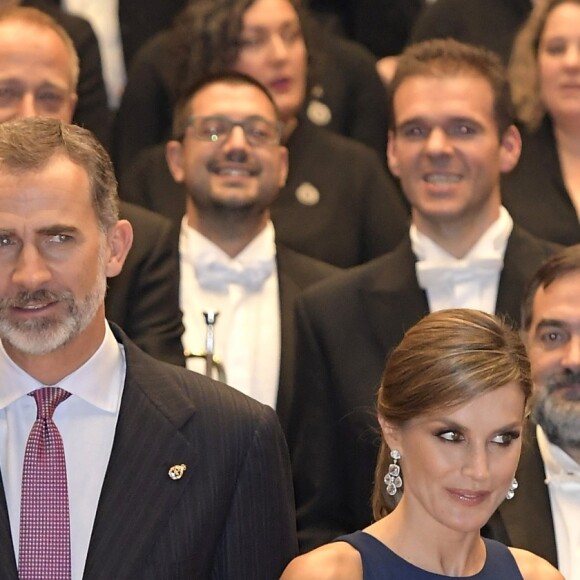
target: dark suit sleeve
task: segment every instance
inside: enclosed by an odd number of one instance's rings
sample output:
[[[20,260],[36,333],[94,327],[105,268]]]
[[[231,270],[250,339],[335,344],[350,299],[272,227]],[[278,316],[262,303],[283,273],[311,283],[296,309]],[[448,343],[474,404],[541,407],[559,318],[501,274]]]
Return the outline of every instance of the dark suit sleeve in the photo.
[[[222,536],[214,560],[212,580],[229,580],[233,578],[260,580],[271,580],[279,578],[286,565],[297,553],[294,505],[288,452],[279,422],[273,410],[265,406],[240,471]]]
[[[298,538],[301,552],[308,551],[330,541],[341,534],[352,531],[348,522],[352,520],[346,506],[351,505],[345,497],[349,472],[348,466],[342,465],[340,451],[341,445],[332,386],[324,355],[317,340],[310,321],[304,298],[298,297],[296,309],[296,355],[294,399],[291,411],[288,438],[292,461],[297,513]]]

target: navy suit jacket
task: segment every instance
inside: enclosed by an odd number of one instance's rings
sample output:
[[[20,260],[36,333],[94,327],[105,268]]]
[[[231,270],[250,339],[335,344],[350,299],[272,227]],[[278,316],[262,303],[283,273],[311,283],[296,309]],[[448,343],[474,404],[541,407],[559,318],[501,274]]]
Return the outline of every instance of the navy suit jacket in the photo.
[[[188,370],[157,361],[139,349],[115,326],[114,333],[125,349],[127,372],[115,438],[99,501],[82,580],[147,580],[236,579],[245,578],[272,580],[277,579],[296,551],[294,511],[289,463],[283,434],[274,412],[233,389]],[[0,571],[3,580],[18,580],[3,485],[0,480]],[[184,463],[187,467],[184,476],[175,482],[167,474],[171,466]]]
[[[396,250],[367,264],[338,275],[306,291],[297,301],[296,356],[294,397],[288,432],[288,439],[293,463],[300,549],[310,549],[340,535],[367,527],[372,521],[370,502],[380,434],[375,409],[375,398],[387,357],[402,338],[406,330],[429,312],[427,297],[418,284],[415,272],[415,259],[408,236]],[[518,320],[520,304],[525,285],[539,266],[558,246],[538,239],[515,226],[507,245],[497,298],[496,313],[508,316],[514,322]]]

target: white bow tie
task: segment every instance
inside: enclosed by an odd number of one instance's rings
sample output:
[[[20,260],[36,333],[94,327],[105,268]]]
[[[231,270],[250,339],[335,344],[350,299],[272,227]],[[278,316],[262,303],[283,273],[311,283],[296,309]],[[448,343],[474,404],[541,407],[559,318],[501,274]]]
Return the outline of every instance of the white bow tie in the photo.
[[[223,261],[215,257],[201,256],[195,265],[195,271],[198,282],[203,289],[211,291],[226,292],[230,284],[237,284],[252,292],[256,292],[260,290],[267,279],[272,273],[274,268],[274,259],[258,260],[245,263],[238,261]]]
[[[416,273],[419,285],[423,289],[444,284],[450,284],[461,282],[474,280],[496,274],[503,268],[503,258],[481,258],[454,260],[426,260],[416,262]]]

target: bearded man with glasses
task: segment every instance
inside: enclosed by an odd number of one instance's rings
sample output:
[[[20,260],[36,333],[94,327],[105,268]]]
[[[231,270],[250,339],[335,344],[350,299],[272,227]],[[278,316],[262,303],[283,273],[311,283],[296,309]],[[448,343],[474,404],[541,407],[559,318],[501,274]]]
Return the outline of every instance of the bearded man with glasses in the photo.
[[[185,329],[183,340],[185,350],[190,353],[207,354],[203,313],[214,313],[213,347],[223,366],[230,385],[276,409],[284,428],[291,401],[292,370],[294,345],[293,312],[294,300],[299,291],[335,272],[336,268],[297,253],[276,242],[275,230],[270,218],[270,208],[286,180],[288,169],[288,152],[280,143],[282,128],[276,104],[266,89],[251,77],[238,73],[225,73],[206,78],[192,88],[177,106],[174,121],[174,139],[167,144],[167,160],[174,179],[185,186],[187,193],[185,215],[181,224],[179,241],[180,259],[180,301]],[[188,368],[204,372],[204,356],[188,358]]]

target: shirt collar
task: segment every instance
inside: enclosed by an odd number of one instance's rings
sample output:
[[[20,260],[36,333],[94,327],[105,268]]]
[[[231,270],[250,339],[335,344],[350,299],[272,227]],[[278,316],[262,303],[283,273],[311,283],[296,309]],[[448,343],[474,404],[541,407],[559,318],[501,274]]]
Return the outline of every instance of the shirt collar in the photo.
[[[509,237],[513,229],[513,221],[506,208],[502,206],[498,218],[484,233],[466,255],[461,259],[470,260],[484,258],[503,258]],[[417,227],[413,223],[410,227],[410,236],[413,252],[417,257],[419,261],[427,260],[442,261],[453,261],[458,260],[426,235],[418,231]]]
[[[125,372],[124,349],[116,340],[108,324],[106,324],[105,336],[97,351],[80,367],[60,381],[57,386],[62,388],[92,405],[102,410],[113,413],[117,412],[120,405]],[[9,357],[0,340],[0,375],[2,379],[2,385],[0,389],[0,410],[32,391],[45,386],[23,370]]]
[[[274,260],[276,255],[275,234],[273,223],[269,220],[266,226],[239,254],[232,258],[225,253],[221,248],[200,233],[195,229],[188,225],[186,216],[184,216],[181,226],[180,239],[180,254],[194,265],[199,261],[202,256],[210,256],[215,257],[221,261],[225,261],[238,262],[242,264],[249,262],[261,260]]]
[[[550,442],[541,426],[537,424],[536,430],[538,445],[546,470],[547,481],[564,476],[574,475],[580,478],[580,465],[561,448]]]

